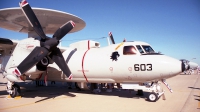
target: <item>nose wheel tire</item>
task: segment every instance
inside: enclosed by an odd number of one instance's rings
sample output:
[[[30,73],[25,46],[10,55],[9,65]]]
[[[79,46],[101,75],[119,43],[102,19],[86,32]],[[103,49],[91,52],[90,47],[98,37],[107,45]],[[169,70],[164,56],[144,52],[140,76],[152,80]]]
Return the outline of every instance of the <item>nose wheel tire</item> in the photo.
[[[12,93],[9,95],[13,98],[17,96],[19,96],[21,91],[19,86],[16,84],[15,83],[12,87]]]
[[[156,102],[158,99],[158,97],[156,93],[155,92],[151,92],[150,94],[149,92],[148,99],[148,100],[152,102]]]

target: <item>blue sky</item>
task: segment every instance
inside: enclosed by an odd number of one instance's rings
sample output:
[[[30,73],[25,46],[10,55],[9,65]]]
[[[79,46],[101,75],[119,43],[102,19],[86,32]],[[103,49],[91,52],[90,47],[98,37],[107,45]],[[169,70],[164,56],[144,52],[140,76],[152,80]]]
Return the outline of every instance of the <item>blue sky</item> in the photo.
[[[86,39],[106,37],[108,36],[108,32],[111,31],[115,39],[116,43],[122,42],[125,37],[127,41],[144,41],[152,45],[153,49],[157,51],[161,51],[163,54],[179,59],[186,59],[190,60],[193,58],[197,58],[191,61],[198,63],[200,65],[200,0],[28,0],[29,4],[33,7],[45,8],[58,10],[73,14],[83,19],[86,23],[86,27],[82,30],[78,32],[66,35],[63,39],[62,46],[67,46],[71,43],[77,41],[76,39]],[[7,30],[0,28],[0,37],[22,40],[21,39],[27,38],[27,34],[15,32]],[[0,9],[4,8],[19,7],[20,0],[0,0]],[[100,42],[101,46],[107,46],[107,39],[102,39],[98,40],[96,39],[92,39]]]

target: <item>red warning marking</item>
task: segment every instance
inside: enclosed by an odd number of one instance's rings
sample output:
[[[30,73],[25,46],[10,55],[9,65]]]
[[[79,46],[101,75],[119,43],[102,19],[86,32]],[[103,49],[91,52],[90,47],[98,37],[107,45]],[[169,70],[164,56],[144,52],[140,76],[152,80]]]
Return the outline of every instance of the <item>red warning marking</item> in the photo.
[[[88,40],[88,51],[90,48],[90,40]]]
[[[73,77],[72,73],[71,75],[67,78],[71,80]]]
[[[47,73],[48,73],[46,69],[44,80],[45,82],[46,87],[48,82],[47,81],[48,76],[47,75]]]
[[[113,35],[112,34],[112,32],[109,32],[109,36]]]
[[[29,3],[25,0],[22,0],[20,4],[23,6]]]
[[[26,49],[34,47],[34,45],[27,45],[26,47],[28,48]]]
[[[73,27],[75,27],[75,23],[72,21],[69,22],[71,23]]]
[[[108,68],[111,70],[109,71],[113,71],[113,67]]]
[[[131,71],[132,71],[132,67],[129,67],[128,70]]]
[[[90,41],[88,41],[88,49],[84,54],[82,60],[82,69],[83,75],[85,78],[87,82],[88,82],[84,69],[84,61],[86,54],[90,49],[89,50],[90,45]]]
[[[17,76],[21,76],[21,75],[20,71],[16,68],[12,73],[16,75]]]

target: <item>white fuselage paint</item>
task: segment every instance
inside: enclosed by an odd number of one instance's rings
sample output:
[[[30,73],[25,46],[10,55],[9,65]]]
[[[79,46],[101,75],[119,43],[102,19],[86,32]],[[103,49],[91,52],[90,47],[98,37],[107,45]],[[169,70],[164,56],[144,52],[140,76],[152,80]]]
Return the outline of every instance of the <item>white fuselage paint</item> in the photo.
[[[54,80],[61,81],[60,79],[69,81],[84,82],[136,82],[157,81],[157,80],[169,78],[178,74],[181,73],[181,63],[180,61],[170,57],[163,55],[141,55],[138,51],[137,54],[131,55],[123,55],[123,46],[119,47],[118,51],[120,55],[117,61],[111,61],[110,57],[112,53],[118,45],[119,44],[117,44],[102,48],[92,48],[84,50],[78,50],[73,54],[68,63],[68,65],[73,75],[73,79],[71,80],[65,79],[65,75],[61,74],[55,73],[57,71],[53,70],[49,70],[55,68],[60,69],[54,64],[50,66],[55,66],[48,69],[48,70],[52,72],[48,72],[48,77],[50,77]],[[144,65],[150,64],[152,65],[152,69],[151,71],[143,70],[145,71],[138,70],[140,71],[135,71],[134,66],[135,64]],[[66,59],[69,53],[69,52],[73,50],[73,49],[68,48],[63,54],[64,58]],[[133,42],[129,43],[124,43],[124,47],[126,45],[134,45],[134,43]],[[148,68],[146,65],[146,69],[150,69],[148,65]],[[141,45],[140,41],[138,44]],[[143,68],[144,70],[144,66],[142,66]]]
[[[95,41],[88,41],[87,44],[83,44],[83,45],[78,47],[76,51],[72,52],[75,48],[74,46],[64,49],[66,50],[62,53],[66,61],[69,57],[68,63],[67,63],[73,75],[73,79],[69,80],[58,67],[55,63],[49,65],[47,70],[48,72],[47,76],[48,76],[47,80],[61,81],[82,82],[100,82],[104,83],[115,82],[127,82],[132,83],[139,82],[156,81],[172,77],[182,72],[181,69],[181,61],[167,56],[158,54],[153,54],[155,55],[150,54],[142,55],[137,49],[135,54],[127,55],[123,55],[123,50],[124,46],[134,46],[136,49],[135,45],[150,45],[144,42],[126,42],[119,44],[114,44],[106,47],[100,48],[90,48],[90,44]],[[19,42],[12,54],[11,58],[10,58],[6,67],[6,70],[9,71],[9,68],[15,67],[32,51],[35,46],[39,46],[39,41],[32,38],[28,38]],[[29,78],[34,79],[41,74],[41,71],[36,70],[35,66],[25,73]],[[119,56],[117,61],[110,59],[111,54],[115,51],[119,52]],[[10,75],[11,71],[3,75]],[[79,49],[84,47],[87,49]]]

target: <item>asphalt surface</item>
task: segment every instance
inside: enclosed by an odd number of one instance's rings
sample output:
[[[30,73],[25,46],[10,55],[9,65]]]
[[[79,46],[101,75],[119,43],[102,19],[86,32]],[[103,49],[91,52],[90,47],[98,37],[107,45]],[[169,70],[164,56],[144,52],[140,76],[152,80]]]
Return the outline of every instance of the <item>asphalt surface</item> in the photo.
[[[114,90],[112,93],[108,93],[104,90],[99,94],[94,94],[89,91],[78,91],[74,88],[69,90],[66,83],[62,83],[58,82],[54,85],[49,84],[48,86],[44,86],[36,87],[34,82],[19,82],[16,84],[20,85],[22,93],[22,97],[10,98],[5,90],[6,80],[0,75],[0,112],[39,112],[72,112],[130,112],[136,111],[141,112],[161,112],[159,111],[166,112],[200,112],[200,80],[199,75],[193,74],[191,75],[179,75],[175,77],[168,79],[167,82],[170,86],[174,92],[170,93],[166,87],[162,83],[161,85],[165,91],[166,100],[163,100],[162,97],[156,102],[150,102],[146,100],[148,93],[144,91],[144,96],[140,97],[136,95],[136,91],[123,90],[119,91]]]

